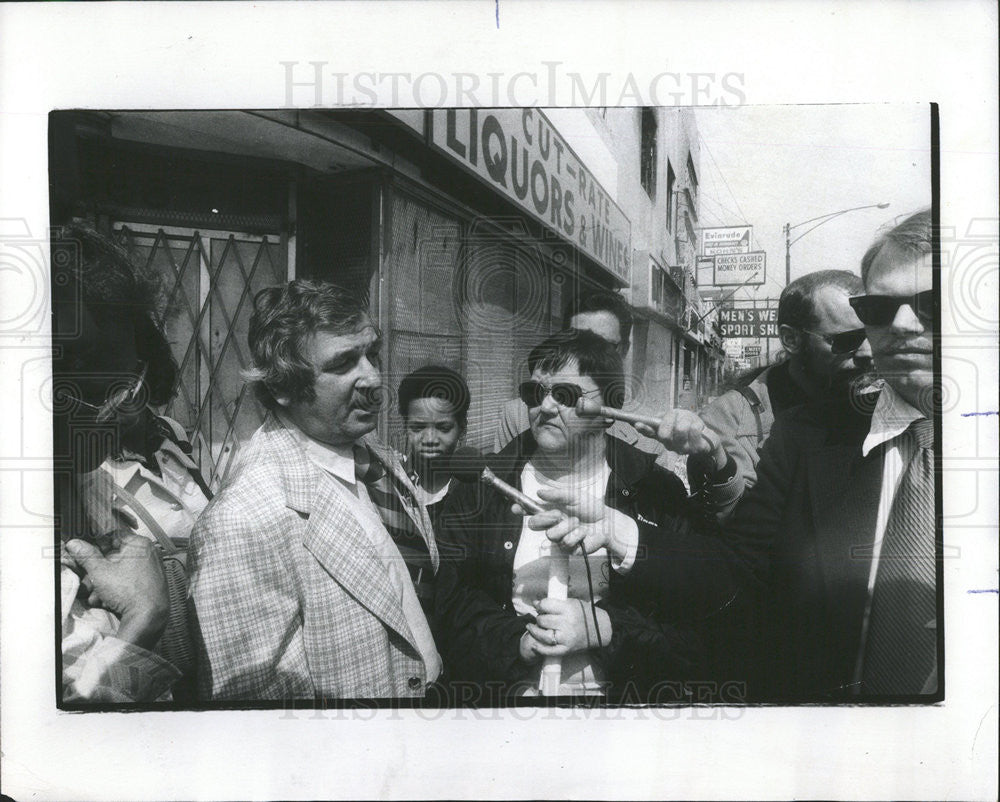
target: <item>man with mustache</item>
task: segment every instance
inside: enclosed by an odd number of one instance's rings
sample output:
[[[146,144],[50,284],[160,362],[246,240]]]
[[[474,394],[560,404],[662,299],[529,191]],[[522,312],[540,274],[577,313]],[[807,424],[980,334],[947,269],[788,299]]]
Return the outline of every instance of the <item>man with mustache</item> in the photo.
[[[734,514],[728,533],[733,543],[754,539],[768,548],[769,560],[759,634],[760,655],[750,697],[768,700],[849,700],[853,698],[906,698],[937,695],[938,611],[936,592],[935,494],[933,445],[936,387],[931,350],[938,320],[933,293],[931,213],[922,210],[883,234],[864,255],[861,268],[866,293],[849,299],[865,326],[877,371],[885,381],[881,392],[857,398],[851,406],[832,401],[802,406],[777,419],[759,461],[757,485],[746,494]]]
[[[247,337],[254,365],[247,375],[270,414],[242,451],[238,465],[192,533],[192,598],[204,648],[199,685],[205,699],[246,699],[421,697],[441,673],[441,662],[421,600],[429,600],[439,557],[429,520],[395,454],[373,436],[381,400],[380,335],[362,302],[334,285],[298,280],[263,290],[256,296]]]
[[[669,450],[688,455],[687,469],[690,486],[698,491],[704,506],[721,520],[728,518],[745,491],[756,483],[759,452],[769,434],[776,415],[792,407],[813,400],[847,396],[850,383],[867,372],[871,365],[871,353],[863,328],[848,299],[862,292],[862,281],[856,274],[842,270],[821,270],[803,276],[790,283],[781,293],[777,314],[778,332],[788,359],[768,367],[750,382],[729,390],[697,414],[679,408],[667,413],[657,431],[640,423],[636,427],[642,434],[657,437]],[[706,427],[716,434],[714,449],[700,434]]]

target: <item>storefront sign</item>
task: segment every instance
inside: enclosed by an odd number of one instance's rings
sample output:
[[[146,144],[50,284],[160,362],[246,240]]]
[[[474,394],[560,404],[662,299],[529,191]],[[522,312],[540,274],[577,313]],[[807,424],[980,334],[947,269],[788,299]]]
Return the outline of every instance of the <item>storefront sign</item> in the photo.
[[[719,286],[764,285],[765,279],[766,251],[757,251],[744,254],[720,255],[713,257],[715,261],[713,284]]]
[[[774,338],[778,337],[777,324],[777,307],[752,309],[721,308],[718,312],[718,319],[721,329],[721,333],[724,338],[754,338],[769,337]]]
[[[742,357],[742,344],[740,340],[736,339],[728,339],[723,341],[723,349],[727,356],[734,359],[738,359]]]
[[[750,253],[751,243],[751,226],[737,226],[733,227],[715,227],[702,229],[702,256],[709,256]]]
[[[580,160],[546,117],[537,109],[467,109],[433,110],[429,139],[432,146],[456,161],[560,236],[570,241],[623,282],[629,283],[631,274],[630,221]]]

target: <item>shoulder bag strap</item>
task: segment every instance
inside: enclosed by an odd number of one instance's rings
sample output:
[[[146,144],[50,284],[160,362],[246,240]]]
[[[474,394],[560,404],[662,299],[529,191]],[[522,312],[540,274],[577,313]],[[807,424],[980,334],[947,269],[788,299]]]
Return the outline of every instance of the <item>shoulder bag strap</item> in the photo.
[[[750,406],[755,418],[757,433],[759,447],[763,441],[764,437],[761,413],[763,405],[756,393],[748,386],[740,386],[735,389],[743,396]]]
[[[116,484],[112,492],[141,519],[156,539],[158,543],[167,555],[176,555],[180,551],[145,506],[128,491]]]

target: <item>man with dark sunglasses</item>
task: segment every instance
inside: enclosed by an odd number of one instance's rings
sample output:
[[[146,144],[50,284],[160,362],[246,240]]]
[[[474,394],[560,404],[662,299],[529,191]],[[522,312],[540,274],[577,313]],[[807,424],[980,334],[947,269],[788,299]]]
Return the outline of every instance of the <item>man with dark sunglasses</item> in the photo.
[[[780,295],[777,318],[779,335],[788,359],[765,369],[751,381],[728,391],[697,414],[675,409],[665,416],[657,432],[641,424],[636,427],[644,434],[658,437],[670,450],[689,455],[687,468],[690,486],[698,492],[706,509],[722,520],[729,517],[744,492],[755,484],[759,451],[768,436],[776,414],[810,400],[831,397],[847,398],[849,386],[870,368],[871,354],[861,322],[849,304],[849,298],[862,292],[861,278],[847,271],[827,270],[813,272],[790,283]],[[706,426],[717,434],[718,444],[713,450],[700,433]]]
[[[767,543],[771,558],[758,642],[761,648],[752,695],[769,700],[846,700],[856,697],[908,698],[937,695],[937,623],[933,428],[935,389],[932,348],[935,325],[930,211],[920,211],[877,239],[861,261],[865,293],[851,297],[851,304],[864,323],[878,374],[885,382],[880,392],[849,406],[828,401],[800,407],[777,420],[758,466],[758,482],[736,509],[728,532],[735,542],[751,534]]]

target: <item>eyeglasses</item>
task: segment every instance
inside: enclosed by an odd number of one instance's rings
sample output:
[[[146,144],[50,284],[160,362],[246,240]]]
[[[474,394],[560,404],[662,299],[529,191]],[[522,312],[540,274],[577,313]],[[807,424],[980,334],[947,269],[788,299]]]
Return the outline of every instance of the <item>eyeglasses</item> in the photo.
[[[111,387],[104,403],[99,406],[88,402],[68,392],[62,391],[63,397],[95,412],[97,422],[106,422],[112,419],[119,411],[134,405],[144,384],[148,366],[146,362],[138,359],[134,379],[124,386],[117,383]]]
[[[925,324],[935,318],[934,297],[933,290],[927,290],[911,296],[866,295],[851,297],[849,302],[860,320],[866,325],[877,326],[888,325],[892,323],[902,305],[908,305]]]
[[[858,350],[866,339],[866,333],[865,329],[862,328],[831,334],[823,334],[807,329],[802,329],[802,331],[822,339],[830,345],[831,349],[834,354],[847,354],[852,353]]]
[[[599,394],[600,390],[585,391],[577,385],[572,383],[557,383],[549,386],[533,380],[522,383],[519,387],[520,399],[530,408],[537,407],[541,405],[546,397],[551,394],[556,403],[564,407],[573,408],[582,397],[595,393]]]

